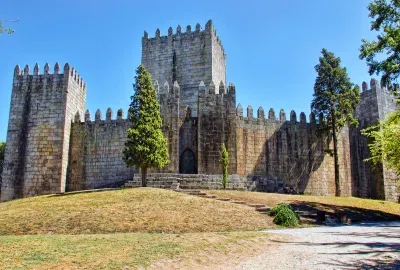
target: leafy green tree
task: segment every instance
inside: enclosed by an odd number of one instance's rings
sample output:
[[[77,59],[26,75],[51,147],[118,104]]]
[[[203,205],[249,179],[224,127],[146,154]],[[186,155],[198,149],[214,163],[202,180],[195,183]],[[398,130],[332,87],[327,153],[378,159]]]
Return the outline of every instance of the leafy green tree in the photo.
[[[331,134],[333,139],[333,150],[327,149],[326,151],[334,157],[335,182],[336,196],[340,196],[341,192],[339,172],[338,141],[338,136],[342,128],[346,125],[358,125],[357,119],[354,118],[353,113],[360,99],[359,87],[352,84],[347,74],[347,69],[341,66],[341,59],[325,49],[322,49],[322,57],[319,58],[319,64],[314,67],[318,74],[315,82],[313,99],[311,105],[312,112],[316,115],[323,116],[325,121],[320,122],[318,135]]]
[[[5,144],[6,146],[5,142],[0,142],[0,187],[1,185],[2,175],[4,162],[5,150]]]
[[[375,0],[369,4],[368,8],[369,12],[369,16],[374,20],[371,23],[371,31],[376,31],[380,33],[377,36],[376,40],[370,41],[363,39],[361,48],[360,49],[360,59],[366,59],[370,75],[375,74],[382,74],[381,82],[393,90],[390,83],[396,81],[400,74],[400,0]]]
[[[9,34],[13,34],[14,32],[14,30],[10,28],[5,27],[4,24],[5,22],[9,22],[7,21],[0,21],[0,34],[6,33]],[[14,21],[10,21],[12,22],[16,22],[19,20],[12,20]]]
[[[380,122],[377,126],[373,126],[363,130],[362,131],[363,134],[372,139],[372,143],[368,144],[371,156],[365,161],[371,161],[375,165],[380,164],[384,159],[385,165],[388,169],[392,169],[397,175],[400,175],[400,110],[390,114],[386,120]]]
[[[131,98],[132,101],[129,110],[129,119],[132,125],[128,130],[128,134],[123,153],[123,159],[128,166],[140,168],[142,176],[142,186],[147,187],[147,168],[161,168],[169,163],[169,156],[166,141],[161,131],[162,121],[160,114],[160,106],[158,103],[155,90],[149,73],[142,64],[136,70],[135,83],[133,84],[134,94]]]
[[[228,172],[229,156],[224,143],[223,143],[221,147],[221,158],[220,162],[222,166],[223,173],[222,176],[222,181],[223,187],[225,190],[228,183]]]
[[[373,19],[371,23],[371,31],[378,32],[376,40],[370,41],[363,39],[360,51],[360,59],[366,59],[370,75],[374,74],[378,75],[382,73],[381,81],[385,85],[397,96],[397,102],[400,102],[397,89],[391,86],[397,84],[397,79],[400,74],[400,1],[396,0],[375,0],[368,5],[369,17]],[[371,157],[365,160],[372,162],[375,166],[384,161],[387,168],[391,169],[398,175],[400,175],[400,143],[399,139],[400,131],[400,109],[390,115],[387,119],[380,121],[378,125],[362,130],[362,134],[371,139],[368,145],[370,151]]]

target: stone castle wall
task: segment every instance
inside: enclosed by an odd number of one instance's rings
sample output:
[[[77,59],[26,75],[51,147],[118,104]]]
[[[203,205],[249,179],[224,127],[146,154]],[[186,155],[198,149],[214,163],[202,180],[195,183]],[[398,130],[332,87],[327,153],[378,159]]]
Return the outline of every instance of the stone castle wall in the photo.
[[[363,82],[360,102],[356,110],[355,114],[359,121],[359,127],[350,129],[351,152],[352,162],[353,188],[353,196],[382,199],[395,201],[399,201],[400,195],[397,185],[399,181],[395,175],[382,164],[379,164],[374,168],[370,162],[364,162],[364,160],[370,157],[368,146],[369,140],[365,136],[361,134],[361,130],[373,125],[377,125],[379,120],[386,119],[389,113],[393,112],[397,109],[393,94],[384,87],[380,86],[377,80],[372,79],[369,86],[366,82]]]
[[[281,110],[279,118],[276,118],[272,108],[269,112],[267,120],[264,116],[264,110],[260,107],[255,118],[251,107],[247,107],[247,116],[243,118],[243,111],[239,103],[237,111],[237,154],[238,174],[248,176],[249,188],[264,191],[275,192],[284,186],[288,186],[300,192],[308,193],[316,195],[335,195],[334,164],[333,157],[324,152],[329,147],[333,150],[333,142],[326,135],[321,138],[316,135],[317,125],[314,118],[311,114],[310,123],[306,123],[305,113],[300,113],[300,122],[298,122],[294,110],[290,115],[290,121],[286,119],[285,111]],[[351,196],[350,149],[348,137],[348,129],[344,128],[340,135],[338,144],[339,148],[339,158],[341,189],[343,196]]]
[[[126,119],[123,119],[123,113],[122,109],[118,110],[117,115],[117,119],[113,119],[111,109],[107,109],[106,120],[102,120],[100,109],[96,111],[95,121],[91,121],[90,113],[87,111],[85,115],[85,121],[81,122],[80,115],[76,116],[75,121],[72,125],[68,173],[67,190],[72,191],[97,188],[110,185],[127,182],[133,178],[135,172],[135,168],[128,168],[122,159],[122,153],[127,137],[127,131],[130,126],[130,122]]]
[[[3,178],[1,190],[1,200],[6,200],[28,196],[61,192],[65,190],[65,186],[71,121],[72,116],[77,112],[82,112],[85,106],[86,92],[86,85],[75,70],[67,64],[64,67],[64,73],[60,75],[60,68],[57,62],[54,68],[54,74],[50,74],[50,67],[46,64],[44,68],[44,74],[40,74],[38,65],[34,66],[33,76],[28,65],[21,71],[18,65],[14,72],[14,76],[5,157]]]
[[[317,121],[312,114],[307,124],[305,113],[301,113],[298,118],[293,110],[288,117],[282,109],[277,116],[272,108],[267,114],[260,106],[255,115],[250,105],[244,118],[242,105],[236,105],[236,90],[233,84],[226,85],[226,56],[220,40],[210,20],[203,31],[198,23],[194,31],[189,25],[184,33],[178,26],[176,33],[169,29],[168,36],[162,36],[157,29],[155,38],[149,38],[147,32],[142,39],[142,63],[151,73],[160,106],[163,133],[167,141],[170,163],[163,169],[151,169],[155,186],[172,183],[170,177],[178,173],[192,173],[200,175],[195,177],[185,177],[187,187],[219,187],[221,147],[224,142],[229,154],[229,173],[235,180],[233,187],[243,188],[246,182],[248,190],[278,191],[287,185],[301,192],[317,195],[334,195],[335,189],[333,158],[323,150],[332,149],[332,140],[326,134],[323,138],[316,136]],[[138,177],[134,168],[127,168],[122,159],[122,153],[130,124],[119,109],[115,120],[109,108],[103,121],[99,109],[93,122],[89,112],[83,113],[86,100],[86,85],[75,70],[66,64],[62,75],[58,63],[51,75],[47,63],[42,75],[36,65],[32,76],[28,65],[22,72],[17,65],[14,76],[3,176],[0,199],[5,200],[35,195],[118,185]],[[369,157],[368,142],[359,130],[375,124],[396,109],[392,94],[372,79],[369,90],[365,82],[362,87],[361,101],[355,112],[361,123],[358,128],[342,129],[339,140],[339,160],[342,195],[376,198],[399,201],[398,178],[383,165],[374,168],[364,159]]]

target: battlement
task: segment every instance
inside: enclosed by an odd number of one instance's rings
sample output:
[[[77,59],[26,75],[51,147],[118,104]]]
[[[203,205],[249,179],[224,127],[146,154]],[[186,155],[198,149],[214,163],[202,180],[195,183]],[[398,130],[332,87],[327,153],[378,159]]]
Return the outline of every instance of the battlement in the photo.
[[[106,111],[106,116],[104,120],[102,117],[102,113],[100,109],[96,109],[95,116],[94,120],[92,120],[90,111],[87,109],[84,115],[82,116],[79,111],[75,114],[73,121],[73,123],[77,123],[94,122],[98,123],[101,122],[109,122],[113,120],[121,121],[122,120],[127,120],[127,118],[124,118],[124,112],[122,108],[120,108],[117,112],[116,117],[117,118],[113,119],[113,110],[109,107]]]
[[[193,32],[191,25],[187,25],[185,32],[182,32],[182,29],[180,25],[176,26],[175,34],[172,27],[168,27],[167,35],[162,36],[159,27],[155,32],[155,36],[150,38],[148,32],[144,31],[144,36],[142,37],[142,41],[144,45],[150,45],[158,43],[167,43],[173,41],[181,40],[185,40],[192,41],[196,37],[201,37],[206,34],[210,34],[215,40],[221,49],[225,58],[226,56],[225,52],[221,41],[212,23],[212,20],[210,20],[206,23],[204,31],[199,23],[197,23]]]
[[[40,66],[36,63],[33,69],[33,74],[31,74],[31,69],[29,65],[26,65],[22,70],[18,64],[14,69],[14,76],[13,85],[17,86],[21,84],[32,82],[47,82],[51,81],[55,82],[64,80],[64,82],[70,81],[74,81],[77,86],[82,90],[86,90],[86,84],[83,79],[77,71],[67,63],[65,64],[63,69],[63,73],[60,73],[60,66],[58,62],[56,62],[53,73],[50,72],[50,67],[48,63],[45,64],[43,74],[40,73]]]
[[[234,96],[236,93],[235,86],[231,81],[228,86],[229,87],[225,87],[224,83],[221,81],[217,89],[216,87],[212,81],[211,82],[207,87],[203,81],[201,81],[198,87],[199,87],[199,94],[206,95],[204,96],[211,95],[217,95]]]
[[[268,117],[265,116],[264,109],[260,106],[257,110],[256,118],[254,114],[252,106],[249,105],[246,110],[246,116],[243,116],[243,106],[239,103],[236,109],[236,116],[241,120],[248,121],[246,122],[252,121],[261,124],[276,123],[280,123],[287,122],[286,113],[282,108],[279,113],[279,117],[276,117],[274,108],[270,108],[268,113]],[[316,122],[315,116],[312,112],[309,116],[309,122],[307,122],[306,115],[303,111],[300,114],[299,121],[297,121],[297,114],[293,109],[290,113],[290,117],[289,122],[293,124],[308,124],[306,123],[315,124]]]

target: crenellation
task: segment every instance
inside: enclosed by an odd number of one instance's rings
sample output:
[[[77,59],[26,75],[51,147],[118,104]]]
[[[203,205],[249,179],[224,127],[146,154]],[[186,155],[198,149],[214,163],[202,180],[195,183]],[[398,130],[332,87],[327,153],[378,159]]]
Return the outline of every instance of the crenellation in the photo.
[[[208,89],[210,90],[208,92],[211,94],[216,94],[215,86],[213,82],[214,81],[211,81]]]
[[[112,109],[110,108],[108,108],[106,112],[106,121],[111,121],[112,119]]]
[[[176,34],[179,35],[180,35],[182,31],[181,32],[181,27],[182,26],[178,25],[176,30]]]
[[[14,79],[19,76],[20,76],[21,70],[19,65],[15,65],[17,66],[14,68]]]
[[[77,111],[74,118],[74,122],[77,123],[81,123],[81,119],[79,111]]]
[[[54,70],[54,74],[59,74],[60,70],[60,67],[58,62],[56,62],[55,65]]]
[[[282,109],[280,110],[279,119],[281,121],[286,121],[286,114],[284,110]]]
[[[275,113],[274,109],[272,108],[271,107],[268,113],[268,120],[274,121],[276,120]]]
[[[311,125],[315,125],[316,123],[316,118],[314,113],[312,111],[309,116],[309,120]]]
[[[243,109],[240,103],[237,105],[236,114],[237,116],[241,118],[243,117]]]
[[[34,74],[32,75],[38,76],[40,72],[40,70],[38,64],[36,63],[34,67]]]
[[[85,113],[85,122],[91,121],[91,115],[89,110],[87,109]]]
[[[121,109],[120,108],[117,112],[117,120],[123,120],[124,114],[123,115],[123,110]]]
[[[366,82],[364,82],[366,81],[362,82],[362,91],[364,92],[368,90],[368,86]]]
[[[251,105],[248,105],[247,110],[247,117],[250,121],[253,117],[253,109]]]
[[[372,90],[376,90],[379,86],[378,80],[377,80],[373,78],[372,78],[370,82],[370,89]]]
[[[168,81],[165,81],[164,85],[163,86],[163,90],[164,88],[163,93],[169,93],[169,85]]]
[[[186,33],[190,34],[191,32],[191,26],[189,25],[187,25],[186,29]]]
[[[221,95],[227,93],[225,91],[225,87],[223,81],[221,81],[219,85],[219,93],[217,93]]]
[[[172,36],[173,34],[173,30],[171,26],[168,28],[168,36]]]
[[[102,116],[101,115],[101,110],[99,109],[97,109],[95,115],[95,121],[101,121]]]
[[[26,65],[24,69],[24,73],[23,74],[25,77],[29,75],[30,75],[30,69],[29,65]]]
[[[159,84],[157,80],[155,80],[153,84],[154,87],[157,94],[159,93]]]
[[[260,106],[257,111],[257,118],[260,119],[265,120],[265,116],[264,109]]]
[[[301,112],[300,115],[300,124],[306,124],[307,123],[306,116],[304,112]]]
[[[290,112],[290,121],[292,124],[296,124],[297,120],[296,112],[293,110]]]

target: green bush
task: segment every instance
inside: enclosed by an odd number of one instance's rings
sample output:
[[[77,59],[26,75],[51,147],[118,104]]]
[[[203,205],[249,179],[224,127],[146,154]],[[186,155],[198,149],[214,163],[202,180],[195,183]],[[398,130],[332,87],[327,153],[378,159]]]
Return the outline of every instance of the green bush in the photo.
[[[270,216],[274,216],[274,223],[281,226],[288,227],[297,227],[300,219],[298,214],[294,211],[290,205],[283,203],[281,203],[276,206],[270,210]]]

